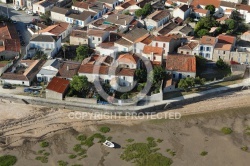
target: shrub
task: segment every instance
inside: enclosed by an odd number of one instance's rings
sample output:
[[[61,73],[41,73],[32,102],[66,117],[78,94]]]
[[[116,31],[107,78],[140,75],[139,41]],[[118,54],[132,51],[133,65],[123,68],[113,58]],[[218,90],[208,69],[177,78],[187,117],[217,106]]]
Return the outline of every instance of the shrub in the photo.
[[[241,150],[246,151],[248,150],[248,147],[246,146],[242,147],[241,146]]]
[[[81,149],[77,155],[80,156],[84,155],[85,153],[86,155],[87,150],[85,149]]]
[[[149,137],[148,136],[147,141],[150,142],[154,141],[154,138],[153,137]]]
[[[158,144],[159,143],[163,142],[163,140],[161,139],[157,139]]]
[[[202,156],[206,156],[208,153],[209,152],[203,151],[199,154]]]
[[[85,135],[81,134],[79,135],[78,135],[76,139],[80,141],[82,141],[86,140],[87,137]]]
[[[51,154],[49,152],[45,152],[44,155],[45,156],[49,156]]]
[[[81,149],[81,144],[76,144],[73,149],[75,152],[79,152],[82,148]]]
[[[39,160],[43,159],[42,158],[42,156],[38,156],[34,159]]]
[[[73,154],[72,154],[68,156],[70,157],[68,158],[73,159],[77,157],[77,156]]]
[[[125,141],[129,142],[133,142],[135,140],[130,138]]]
[[[233,132],[231,128],[225,127],[224,126],[221,130],[222,133],[227,134],[231,134]]]
[[[36,153],[40,154],[44,154],[42,153],[46,150],[40,150]]]
[[[40,161],[43,163],[48,163],[48,159],[47,156],[43,156]]]
[[[67,166],[69,164],[67,162],[60,160],[57,162],[59,166]]]
[[[5,156],[0,156],[0,166],[11,166],[15,164],[17,160],[18,159],[14,156],[10,155],[3,155]]]
[[[101,127],[100,130],[101,132],[106,133],[110,131],[110,128],[108,127]]]
[[[44,148],[49,146],[49,143],[45,141],[41,141],[43,142],[40,142],[40,146]]]
[[[112,139],[112,137],[110,136],[106,139],[109,141],[113,140]]]

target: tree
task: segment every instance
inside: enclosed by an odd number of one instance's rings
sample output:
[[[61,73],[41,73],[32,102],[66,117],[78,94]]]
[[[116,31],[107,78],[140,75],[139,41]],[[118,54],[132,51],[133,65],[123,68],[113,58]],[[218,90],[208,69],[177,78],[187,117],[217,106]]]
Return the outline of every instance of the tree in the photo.
[[[201,37],[209,34],[209,31],[206,29],[202,29],[198,31],[197,34],[200,38]]]
[[[204,8],[207,10],[209,10],[211,15],[213,15],[215,12],[215,6],[213,5],[208,5]]]
[[[70,88],[71,88],[76,91],[76,92],[81,93],[84,91],[87,91],[89,88],[90,83],[88,82],[88,78],[85,76],[79,76],[75,75],[74,77],[73,75],[72,81],[70,83]]]
[[[135,15],[138,17],[141,17],[143,14],[143,10],[141,9],[139,9],[135,11]]]
[[[46,54],[42,51],[41,50],[37,50],[35,54],[32,58],[32,60],[36,60],[40,59],[43,60],[47,60],[47,54]]]
[[[217,59],[216,66],[220,69],[225,69],[229,68],[228,64],[226,63],[221,59],[219,59],[218,61]]]
[[[39,17],[44,20],[46,25],[51,25],[52,21],[50,18],[51,14],[50,11],[46,11],[48,12],[45,12],[45,14],[43,14]]]
[[[229,18],[235,20],[237,22],[241,22],[242,20],[242,18],[240,14],[237,10],[236,10],[232,11],[232,12]]]
[[[88,53],[89,49],[88,46],[80,45],[78,48],[77,46],[76,53],[77,54],[76,59],[77,61],[81,61],[87,57],[88,57]]]
[[[231,19],[227,19],[225,22],[225,23],[227,26],[229,30],[234,30],[236,28],[236,24],[237,24],[235,20]]]
[[[181,79],[178,84],[178,88],[183,88],[186,92],[188,88],[189,87],[187,82],[186,79]]]
[[[142,83],[147,81],[147,70],[145,69],[136,69],[135,74],[136,80],[137,78],[138,83]]]
[[[146,16],[152,12],[152,7],[150,3],[146,3],[148,4],[145,4],[142,10],[143,10],[143,15]]]
[[[195,79],[192,77],[188,77],[185,79],[188,85],[188,87],[194,87],[195,85]]]
[[[62,49],[64,53],[64,59],[67,59],[65,57],[65,53],[67,46],[65,43],[62,47]]]
[[[202,29],[205,29],[209,30],[213,27],[217,26],[218,24],[218,22],[212,17],[202,17],[197,23],[195,27],[195,32],[197,32]]]
[[[162,80],[166,77],[166,73],[164,68],[160,66],[156,66],[155,68],[154,66],[153,73],[153,84],[161,83]]]
[[[205,78],[196,77],[195,80],[195,84],[200,85],[204,85],[206,80],[205,79]]]

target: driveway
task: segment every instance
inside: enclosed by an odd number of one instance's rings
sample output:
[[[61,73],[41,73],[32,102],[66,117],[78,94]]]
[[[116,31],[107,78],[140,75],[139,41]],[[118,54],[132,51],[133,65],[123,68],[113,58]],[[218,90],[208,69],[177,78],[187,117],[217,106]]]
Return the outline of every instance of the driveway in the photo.
[[[7,5],[5,4],[0,4],[0,14],[4,14],[4,15],[8,16],[8,13],[11,19],[17,21],[16,26],[17,30],[19,30],[23,39],[25,43],[25,46],[22,46],[21,49],[21,54],[24,55],[26,54],[26,47],[30,40],[31,36],[31,35],[28,31],[26,27],[30,21],[31,22],[33,19],[37,19],[40,17],[38,16],[34,16],[28,15],[25,11],[19,10],[21,11],[17,11],[13,9],[13,5],[12,4],[8,4],[8,11],[7,9]]]

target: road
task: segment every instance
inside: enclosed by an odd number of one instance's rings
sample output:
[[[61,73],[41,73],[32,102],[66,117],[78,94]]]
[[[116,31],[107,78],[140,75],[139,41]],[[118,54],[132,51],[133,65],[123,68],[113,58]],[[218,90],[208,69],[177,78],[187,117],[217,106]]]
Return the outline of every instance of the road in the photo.
[[[21,54],[24,55],[26,54],[26,46],[29,42],[31,37],[31,35],[28,31],[26,27],[28,23],[32,21],[34,18],[37,19],[38,19],[38,16],[33,16],[29,15],[23,11],[22,10],[18,11],[14,10],[12,4],[8,4],[8,11],[7,9],[7,5],[5,4],[0,4],[0,14],[2,14],[8,16],[8,13],[11,19],[17,21],[16,26],[17,30],[19,30],[22,36],[25,43],[25,46],[22,46],[21,49]]]

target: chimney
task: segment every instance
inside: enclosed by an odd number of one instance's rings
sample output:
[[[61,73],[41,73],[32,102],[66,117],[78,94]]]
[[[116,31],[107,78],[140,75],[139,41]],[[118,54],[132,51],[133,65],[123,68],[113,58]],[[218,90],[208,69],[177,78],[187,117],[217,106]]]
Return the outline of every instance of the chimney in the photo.
[[[69,66],[67,64],[67,71],[69,71]]]
[[[110,41],[110,34],[109,36],[109,43]]]
[[[119,18],[119,16],[117,16],[117,21]]]
[[[125,25],[127,25],[126,19],[125,21]]]

